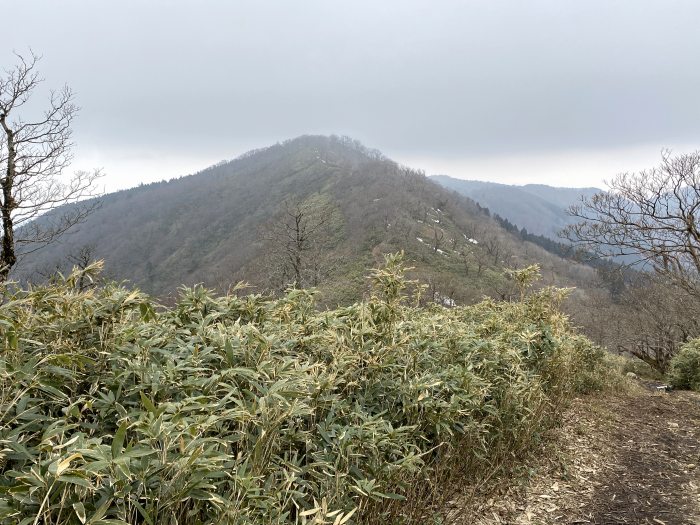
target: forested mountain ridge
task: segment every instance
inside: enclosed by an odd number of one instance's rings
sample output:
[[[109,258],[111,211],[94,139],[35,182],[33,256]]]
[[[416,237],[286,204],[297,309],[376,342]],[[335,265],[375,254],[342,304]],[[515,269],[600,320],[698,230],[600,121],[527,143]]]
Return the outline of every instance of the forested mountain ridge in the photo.
[[[574,221],[566,211],[568,207],[579,202],[582,197],[589,197],[603,190],[595,188],[570,188],[554,187],[540,184],[512,185],[481,181],[459,179],[443,175],[437,175],[430,178],[443,186],[472,199],[484,207],[531,233],[556,239],[559,231]]]
[[[108,276],[131,281],[147,291],[163,296],[184,284],[202,283],[222,290],[242,279],[261,290],[278,290],[294,281],[320,288],[329,303],[346,303],[360,297],[366,288],[364,273],[388,252],[404,251],[432,298],[445,303],[474,301],[484,295],[507,295],[509,287],[502,274],[503,268],[542,263],[547,282],[569,285],[591,278],[591,269],[557,258],[539,247],[522,241],[485,214],[473,201],[446,190],[421,173],[398,164],[348,138],[305,136],[245,154],[231,162],[222,162],[191,176],[141,186],[103,196],[100,208],[63,241],[25,259],[15,277],[34,280],[56,268],[67,271],[71,257],[87,246],[93,258],[103,258]],[[301,214],[303,240],[290,241],[295,214]]]

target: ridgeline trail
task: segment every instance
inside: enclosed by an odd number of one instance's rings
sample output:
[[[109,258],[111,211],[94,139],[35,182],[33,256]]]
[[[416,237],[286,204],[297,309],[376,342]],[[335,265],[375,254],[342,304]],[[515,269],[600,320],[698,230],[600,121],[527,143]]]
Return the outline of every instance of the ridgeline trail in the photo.
[[[503,489],[473,513],[460,511],[452,523],[488,525],[498,524],[627,525],[700,525],[700,394],[680,391],[662,392],[655,388],[660,384],[640,381],[628,393],[616,395],[607,394],[576,399],[565,416],[563,427],[556,431],[556,436],[543,457],[530,466],[529,480]]]

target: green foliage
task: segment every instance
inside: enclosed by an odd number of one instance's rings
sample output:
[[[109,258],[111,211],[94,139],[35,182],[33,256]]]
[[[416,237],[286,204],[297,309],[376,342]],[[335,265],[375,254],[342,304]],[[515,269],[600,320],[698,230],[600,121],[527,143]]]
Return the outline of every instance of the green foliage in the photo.
[[[663,374],[640,359],[635,357],[621,357],[622,362],[621,365],[621,373],[625,375],[630,372],[641,378],[658,381],[665,379]]]
[[[525,297],[526,291],[537,281],[541,278],[540,266],[536,264],[535,265],[531,265],[525,268],[517,269],[510,269],[506,270],[506,275],[507,275],[516,282],[518,288],[520,299],[521,301]]]
[[[670,384],[676,388],[700,391],[700,339],[694,339],[683,345],[679,351],[671,360],[668,375]]]
[[[590,348],[590,342],[583,337],[581,342],[587,350],[574,353],[580,359],[576,365],[578,371],[574,376],[574,387],[577,392],[584,394],[596,391],[617,392],[625,392],[630,386],[629,380],[625,379],[625,369],[629,359],[608,352],[599,347]]]
[[[575,389],[590,387],[581,370],[593,371],[602,358],[586,339],[573,333],[557,306],[562,293],[547,288],[516,303],[486,301],[468,308],[416,307],[404,297],[405,282],[400,256],[389,256],[385,268],[372,272],[373,291],[368,301],[331,311],[316,311],[313,291],[293,290],[277,300],[258,295],[217,297],[202,287],[182,288],[177,304],[168,308],[153,304],[149,296],[113,284],[82,291],[74,286],[76,273],[63,282],[14,293],[8,290],[0,309],[0,466],[0,519],[4,523],[94,524],[321,523],[336,524],[401,519],[401,500],[412,495],[443,464],[474,465],[481,473],[532,445],[553,422],[559,407]]]

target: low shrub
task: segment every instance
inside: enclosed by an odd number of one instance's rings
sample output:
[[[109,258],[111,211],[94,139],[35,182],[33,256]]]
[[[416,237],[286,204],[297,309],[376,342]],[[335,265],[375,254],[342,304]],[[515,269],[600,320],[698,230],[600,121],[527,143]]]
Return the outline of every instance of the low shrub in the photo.
[[[612,392],[624,391],[627,385],[621,372],[622,367],[618,357],[597,346],[591,346],[589,339],[579,335],[580,340],[578,343],[581,347],[578,352],[573,354],[577,359],[570,374],[572,378],[575,394],[586,394],[599,391]]]
[[[389,256],[386,267],[372,272],[374,291],[370,300],[330,311],[316,311],[313,291],[292,290],[278,300],[257,295],[217,297],[203,287],[183,288],[176,306],[162,307],[140,292],[112,284],[84,291],[75,286],[76,274],[61,282],[15,293],[5,288],[5,301],[0,306],[0,519],[7,523],[93,524],[225,524],[352,523],[407,520],[400,500],[430,500],[425,481],[446,464],[461,465],[467,473],[486,472],[530,447],[555,421],[560,407],[573,392],[597,387],[594,376],[603,354],[573,330],[557,308],[565,293],[550,287],[514,303],[486,301],[474,306],[447,309],[435,306],[419,308],[407,292],[400,256]]]
[[[678,352],[672,359],[669,366],[668,379],[670,384],[674,387],[680,389],[688,389],[700,391],[700,339],[696,339],[688,342],[682,346]]]
[[[624,364],[621,373],[626,374],[630,372],[641,378],[657,381],[660,381],[664,379],[664,375],[656,369],[635,356],[627,357],[626,356],[621,358],[624,359]]]

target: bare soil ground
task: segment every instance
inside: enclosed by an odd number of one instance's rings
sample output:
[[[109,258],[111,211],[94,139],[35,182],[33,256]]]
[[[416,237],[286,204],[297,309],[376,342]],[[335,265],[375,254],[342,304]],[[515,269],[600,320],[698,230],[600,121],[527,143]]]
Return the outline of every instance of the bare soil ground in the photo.
[[[602,524],[700,525],[700,395],[688,392],[661,393],[656,390],[657,384],[640,383],[627,394],[594,396],[577,399],[564,416],[564,424],[538,461],[529,465],[528,476],[501,488],[496,495],[482,502],[473,502],[468,509],[462,508],[452,513],[451,523],[488,525],[501,524],[523,525],[528,524]]]

